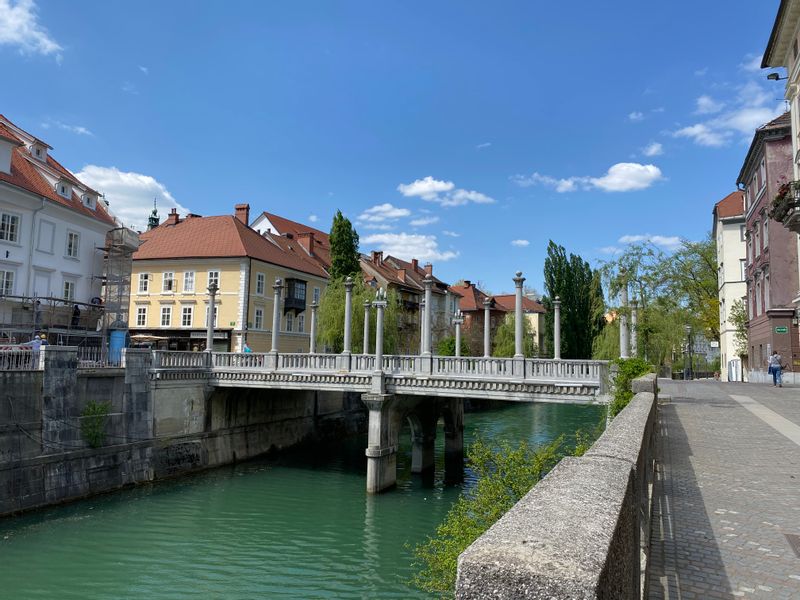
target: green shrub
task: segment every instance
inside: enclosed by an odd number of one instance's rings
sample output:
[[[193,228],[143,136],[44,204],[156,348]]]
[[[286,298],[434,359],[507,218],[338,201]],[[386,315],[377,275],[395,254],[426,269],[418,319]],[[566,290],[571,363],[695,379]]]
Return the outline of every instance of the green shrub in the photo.
[[[609,405],[609,411],[610,417],[614,417],[626,407],[634,395],[632,391],[632,381],[637,378],[652,371],[652,367],[644,360],[640,358],[632,358],[624,359],[618,358],[611,362],[618,370],[614,382],[614,396],[612,401]]]
[[[455,356],[455,336],[450,336],[442,339],[439,343],[436,350],[437,354],[441,356]],[[462,336],[461,343],[461,356],[469,356],[470,352],[469,347],[465,339]]]
[[[96,402],[93,400],[89,400],[81,414],[81,433],[83,437],[92,448],[96,448],[102,446],[105,440],[106,434],[104,430],[108,417],[111,406],[111,402]]]

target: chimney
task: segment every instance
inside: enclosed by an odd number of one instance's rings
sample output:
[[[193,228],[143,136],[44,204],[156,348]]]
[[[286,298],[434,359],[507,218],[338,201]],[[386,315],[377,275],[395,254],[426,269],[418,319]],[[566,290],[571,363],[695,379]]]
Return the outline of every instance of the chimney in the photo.
[[[371,255],[371,259],[373,263],[377,265],[381,265],[383,261],[383,251],[372,251]]]
[[[424,266],[424,271],[426,275],[430,275],[432,276],[433,267],[431,263],[426,263]]]
[[[404,282],[406,281],[406,269],[398,269],[397,273],[398,279]]]
[[[242,204],[235,204],[235,216],[239,221],[243,223],[247,226],[249,226],[249,219],[250,205],[246,203]]]
[[[315,256],[314,248],[315,238],[313,232],[302,232],[297,234],[297,239],[298,243],[303,247],[310,256]]]
[[[469,280],[464,280],[464,285],[467,289],[468,288],[471,286],[471,281]]]
[[[416,258],[412,258],[411,265],[412,263],[412,268],[415,273],[418,272],[419,268],[418,267],[418,261]]]
[[[172,208],[165,222],[166,225],[177,225],[180,220],[176,208]]]

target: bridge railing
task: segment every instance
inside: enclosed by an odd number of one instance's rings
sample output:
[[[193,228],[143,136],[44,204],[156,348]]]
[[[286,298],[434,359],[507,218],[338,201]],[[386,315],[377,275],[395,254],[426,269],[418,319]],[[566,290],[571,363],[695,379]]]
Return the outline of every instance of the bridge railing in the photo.
[[[513,373],[513,359],[509,358],[479,357],[454,357],[434,356],[433,361],[433,367],[432,374],[475,376],[511,377]]]
[[[374,355],[366,355],[356,354],[351,357],[351,371],[364,371],[371,372],[375,370],[375,361],[376,359]]]
[[[399,372],[413,373],[418,372],[419,357],[414,355],[384,355],[382,362],[382,371],[389,373],[401,373]]]
[[[209,360],[208,353],[202,352],[180,351],[153,351],[152,356],[152,368],[206,368],[209,364]]]
[[[542,359],[525,359],[525,372],[526,378],[537,378],[599,381],[601,379],[603,367],[606,363],[602,361],[586,360],[564,360]]]
[[[266,362],[266,355],[262,353],[212,353],[212,366],[216,368],[222,367],[227,368],[261,368],[265,366]]]

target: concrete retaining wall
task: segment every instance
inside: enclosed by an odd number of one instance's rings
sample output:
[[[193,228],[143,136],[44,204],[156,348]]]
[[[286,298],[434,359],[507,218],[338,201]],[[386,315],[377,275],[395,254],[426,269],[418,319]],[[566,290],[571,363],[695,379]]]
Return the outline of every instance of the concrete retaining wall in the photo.
[[[583,457],[564,459],[516,505],[459,557],[456,597],[464,599],[582,599],[599,598],[640,599],[648,551],[652,491],[657,392],[655,374],[633,381],[634,399],[609,425],[606,431]]]

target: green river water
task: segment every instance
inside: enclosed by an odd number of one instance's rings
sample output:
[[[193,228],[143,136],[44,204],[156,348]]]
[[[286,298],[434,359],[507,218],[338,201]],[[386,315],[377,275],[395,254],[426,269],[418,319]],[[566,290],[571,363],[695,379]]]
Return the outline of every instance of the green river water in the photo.
[[[0,521],[0,599],[234,598],[421,598],[427,596],[409,586],[412,546],[430,536],[464,487],[472,484],[468,471],[463,485],[443,485],[443,445],[439,427],[436,474],[425,481],[410,472],[410,435],[405,432],[398,459],[398,488],[377,496],[365,495],[365,438],[356,438],[313,449],[302,449],[170,481],[147,485]],[[547,404],[510,404],[504,407],[465,415],[465,445],[479,433],[488,439],[526,440],[539,444],[596,424],[601,417],[602,407]]]

